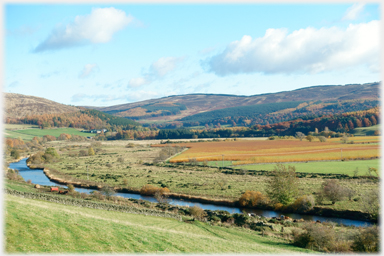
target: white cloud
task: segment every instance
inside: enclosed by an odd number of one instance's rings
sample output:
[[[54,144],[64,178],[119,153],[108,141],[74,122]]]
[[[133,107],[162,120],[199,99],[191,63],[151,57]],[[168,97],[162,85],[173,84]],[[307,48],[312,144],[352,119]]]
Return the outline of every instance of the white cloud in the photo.
[[[83,69],[80,73],[78,77],[82,79],[89,77],[92,73],[97,72],[95,71],[99,69],[98,68],[97,64],[86,64]]]
[[[71,102],[81,102],[85,100],[93,100],[95,103],[96,101],[107,102],[121,100],[125,100],[128,98],[124,95],[125,96],[119,96],[103,94],[94,95],[90,95],[82,93],[78,93],[71,96]]]
[[[111,40],[113,34],[122,29],[132,22],[133,17],[129,15],[127,16],[124,11],[112,8],[97,8],[93,9],[90,15],[82,16],[76,16],[74,21],[66,26],[58,25],[54,28],[49,37],[35,48],[34,52],[40,52],[50,50],[54,50],[77,46],[95,43],[105,43]]]
[[[290,34],[284,29],[268,29],[263,37],[253,39],[246,34],[240,41],[235,41],[229,44],[223,52],[208,59],[204,63],[209,70],[220,76],[242,73],[283,73],[287,74],[294,73],[305,73],[303,72],[315,73],[357,66],[363,64],[369,66],[373,72],[379,69],[380,42],[379,38],[380,34],[380,25],[379,21],[370,21],[372,22],[353,25],[352,23],[345,30],[336,27],[316,29],[311,27],[294,31]]]
[[[129,100],[134,102],[139,101],[150,99],[152,99],[160,96],[161,95],[157,92],[152,91],[148,91],[140,90],[142,91],[129,92],[127,96],[127,97]]]
[[[149,75],[153,76],[162,77],[164,76],[175,69],[177,65],[183,61],[184,59],[184,57],[162,57],[151,65]]]
[[[134,87],[139,87],[144,85],[147,84],[148,84],[152,81],[149,81],[142,77],[138,77],[140,78],[136,78],[130,79],[129,83],[128,81],[128,86],[133,88]]]
[[[345,14],[342,19],[343,20],[353,20],[357,19],[359,15],[363,10],[365,6],[365,4],[363,3],[356,3],[347,9],[347,10]]]
[[[148,72],[144,73],[145,74],[141,77],[131,79],[128,83],[128,87],[138,87],[149,84],[153,82],[158,79],[162,78],[176,69],[178,65],[184,61],[185,57],[162,57],[150,65]]]

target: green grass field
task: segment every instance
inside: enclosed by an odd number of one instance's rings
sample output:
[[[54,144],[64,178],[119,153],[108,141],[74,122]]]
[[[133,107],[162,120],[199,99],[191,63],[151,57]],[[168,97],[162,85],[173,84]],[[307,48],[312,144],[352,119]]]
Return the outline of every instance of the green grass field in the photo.
[[[9,130],[5,130],[5,137],[15,138],[22,137],[20,138],[29,140],[36,136],[38,137],[42,137],[45,135],[51,135],[57,137],[61,134],[64,133],[74,135],[84,136],[85,137],[94,136],[97,134],[91,133],[84,133],[76,129],[72,128],[58,128],[56,129],[33,129],[13,130],[14,131]]]
[[[345,161],[341,161],[319,162],[297,163],[289,163],[286,165],[291,165],[296,167],[296,172],[315,173],[322,173],[345,174],[353,176],[356,169],[358,170],[358,175],[361,176],[367,175],[367,171],[369,167],[373,167],[380,171],[380,159],[375,159],[373,160],[367,160]],[[265,170],[272,171],[277,164],[258,164],[256,165],[251,165],[235,166],[234,168],[238,169],[253,170]]]
[[[378,130],[380,130],[380,125],[373,125],[375,126],[366,127],[362,127],[356,128],[349,132],[355,136],[373,136],[375,131]]]
[[[58,204],[42,201],[22,198],[6,195],[5,200],[5,252],[10,253],[103,253],[238,253],[284,253],[288,254],[311,251],[289,245],[287,241],[277,237],[261,237],[258,232],[247,229],[212,226],[198,222],[190,224],[172,219],[85,208]]]

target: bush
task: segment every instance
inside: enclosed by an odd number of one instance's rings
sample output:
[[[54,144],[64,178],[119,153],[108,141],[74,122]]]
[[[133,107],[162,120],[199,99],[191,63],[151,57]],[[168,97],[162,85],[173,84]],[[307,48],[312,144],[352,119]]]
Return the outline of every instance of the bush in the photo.
[[[79,152],[79,156],[88,156],[88,152],[84,150],[80,150]]]
[[[260,192],[258,191],[251,191],[247,190],[246,192],[242,194],[239,200],[239,204],[242,206],[246,206],[253,207],[262,204],[266,204],[267,200],[267,197]]]
[[[296,211],[303,212],[309,211],[309,210],[313,209],[313,208],[315,204],[315,200],[313,196],[311,195],[305,195],[296,199],[296,201],[292,204],[292,208]]]
[[[379,243],[380,245],[379,238],[379,232],[378,227],[374,226],[366,228],[354,237],[353,243],[351,247],[353,251],[360,252],[378,252],[379,250]]]
[[[16,159],[20,158],[20,154],[18,150],[14,149],[12,149],[10,155],[12,157],[15,159]]]
[[[198,206],[192,206],[194,207],[189,207],[189,211],[191,215],[195,218],[199,220],[203,220],[207,214],[203,209]]]
[[[301,247],[310,249],[314,250],[323,251],[327,252],[333,249],[333,246],[336,240],[335,238],[335,234],[333,229],[320,224],[312,223],[306,223],[303,228],[305,231],[301,233],[294,233],[294,245]]]
[[[149,184],[145,184],[140,190],[140,194],[143,195],[147,195],[154,196],[158,191],[162,194],[166,194],[170,192],[170,190],[169,189],[165,187],[166,188],[159,188]]]
[[[75,187],[71,184],[67,185],[67,187],[70,193],[73,193],[75,191]]]

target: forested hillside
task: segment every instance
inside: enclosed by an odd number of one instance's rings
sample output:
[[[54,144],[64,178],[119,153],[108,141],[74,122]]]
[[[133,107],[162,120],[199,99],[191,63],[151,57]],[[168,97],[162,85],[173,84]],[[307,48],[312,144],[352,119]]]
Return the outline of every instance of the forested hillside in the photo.
[[[37,125],[41,128],[60,127],[70,127],[86,129],[93,129],[110,128],[115,127],[114,130],[118,126],[122,129],[127,129],[136,127],[141,125],[135,121],[124,118],[116,117],[109,114],[94,110],[85,109],[75,112],[59,114],[51,114],[33,115],[29,115],[23,118],[6,118],[6,123],[11,123],[16,124],[20,123],[27,124]]]
[[[231,124],[233,120],[237,125],[253,125],[267,119],[268,123],[274,123],[296,118],[301,115],[314,113],[318,115],[340,113],[347,111],[356,111],[370,108],[376,106],[379,100],[379,82],[374,83],[339,85],[329,85],[313,86],[289,91],[248,96],[240,95],[212,94],[197,94],[175,95],[157,99],[152,99],[139,102],[130,103],[107,107],[86,107],[108,113],[117,116],[131,118],[138,120],[143,124],[150,124],[159,128],[165,128],[178,127],[176,120],[183,120],[183,126],[195,126],[197,121],[202,126],[200,121],[193,119],[209,115],[208,112],[227,109],[224,112],[231,111],[235,108],[239,107],[288,102],[305,102],[308,104],[306,109],[300,107],[301,110],[308,113],[293,112],[293,110],[287,111],[290,116],[274,115],[269,118],[268,116],[253,117],[254,123],[250,122],[246,113],[237,113],[230,117],[231,121],[226,124]],[[216,120],[211,118],[210,123],[215,124]],[[224,119],[230,115],[218,117]],[[198,115],[193,118],[187,118],[194,115]],[[214,114],[223,112],[214,112]],[[243,109],[247,111],[247,107]]]

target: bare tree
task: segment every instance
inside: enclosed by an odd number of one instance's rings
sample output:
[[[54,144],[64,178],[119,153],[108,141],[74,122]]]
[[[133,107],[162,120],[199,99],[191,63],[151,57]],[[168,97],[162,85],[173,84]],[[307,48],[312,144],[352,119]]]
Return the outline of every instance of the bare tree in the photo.
[[[300,139],[301,142],[305,137],[306,137],[304,133],[300,132],[296,132],[296,133],[295,137],[299,139]]]

